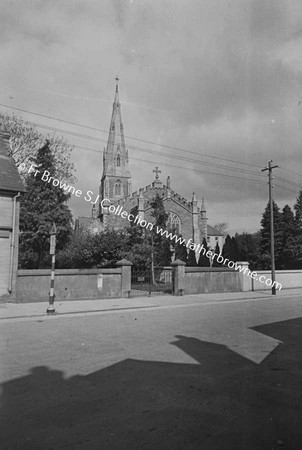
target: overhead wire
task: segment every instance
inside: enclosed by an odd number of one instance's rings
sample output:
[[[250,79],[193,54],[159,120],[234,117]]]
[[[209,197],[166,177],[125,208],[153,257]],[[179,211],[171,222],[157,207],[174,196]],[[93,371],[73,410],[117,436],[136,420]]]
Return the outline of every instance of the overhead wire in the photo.
[[[197,160],[195,159],[189,159],[183,156],[173,154],[168,154],[137,146],[131,145],[127,145],[127,148],[157,155],[161,157],[170,158],[191,162],[198,164],[215,167],[223,170],[227,170],[257,176],[264,178],[263,174],[250,170],[244,168],[232,167],[226,165]],[[206,157],[233,163],[260,168],[257,164],[245,163],[241,161],[209,155],[181,148],[171,146],[128,136],[125,136],[126,138],[153,145],[159,146],[163,148],[171,149]],[[49,119],[54,120],[71,125],[109,134],[108,131],[74,122],[61,119],[43,114],[33,112],[25,109],[14,107],[0,103],[1,106]],[[52,131],[70,135],[81,138],[106,143],[107,139],[100,138],[85,134],[79,133],[69,130],[37,123],[38,122],[26,121],[35,126]],[[246,181],[257,182],[261,181],[247,178],[238,177],[221,173],[206,171],[184,167],[182,166],[185,170],[189,170],[200,173],[203,173]],[[283,183],[291,185],[300,189],[301,184],[280,178],[277,178]],[[132,156],[132,159],[158,164],[158,161],[153,161],[137,158]],[[100,151],[89,148],[73,144],[75,147],[97,152]],[[291,192],[296,192],[287,187],[279,185],[274,186],[287,190]],[[165,163],[161,161],[160,163],[171,167],[180,168],[180,166]],[[298,176],[298,174],[283,168],[281,169]]]
[[[263,174],[253,171],[232,167],[225,165],[221,165],[204,161],[193,159],[189,159],[183,156],[177,155],[168,154],[145,148],[131,145],[127,145],[127,148],[144,152],[149,153],[155,154],[161,157],[165,157],[192,162],[198,164],[216,167],[221,169],[233,171],[258,176],[263,178],[264,176]],[[54,130],[64,134],[70,134],[70,135],[86,139],[89,139],[98,142],[102,142],[106,144],[107,140],[100,138],[95,137],[74,132],[60,128],[44,125],[37,124],[36,122],[29,121],[28,123],[32,124],[39,127],[50,130]],[[74,144],[73,145],[77,147],[81,147]],[[83,149],[87,148],[82,147]]]
[[[248,163],[241,161],[205,154],[198,152],[190,150],[158,143],[146,140],[125,135],[126,139],[136,140],[137,141],[170,149],[195,154],[199,156],[204,156],[206,157],[233,163],[260,168],[260,166],[252,163]],[[70,121],[39,113],[36,113],[25,109],[14,107],[0,103],[0,106],[6,107],[12,109],[45,118],[69,124],[70,125],[76,126],[88,129],[95,131],[99,131],[106,134],[109,134],[109,131],[98,128],[85,125]],[[39,126],[43,126],[39,124]]]

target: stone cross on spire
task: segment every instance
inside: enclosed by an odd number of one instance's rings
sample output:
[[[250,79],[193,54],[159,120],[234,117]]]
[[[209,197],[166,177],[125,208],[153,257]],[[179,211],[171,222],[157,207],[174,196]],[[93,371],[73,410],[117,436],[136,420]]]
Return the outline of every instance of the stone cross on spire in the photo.
[[[116,92],[118,92],[118,85],[119,79],[118,74],[115,79],[116,81]]]
[[[154,171],[152,172],[156,174],[155,179],[158,180],[159,179],[159,175],[157,174],[161,173],[161,169],[160,171],[157,166],[156,166],[154,170],[152,170]]]

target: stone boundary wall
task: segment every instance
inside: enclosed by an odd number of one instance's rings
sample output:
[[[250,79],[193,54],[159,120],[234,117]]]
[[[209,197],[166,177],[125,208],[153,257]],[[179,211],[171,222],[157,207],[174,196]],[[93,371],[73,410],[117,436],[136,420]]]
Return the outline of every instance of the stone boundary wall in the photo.
[[[122,293],[122,267],[117,268],[101,269],[59,269],[55,270],[55,301],[63,300],[108,298],[121,297]],[[49,297],[50,281],[50,270],[36,269],[38,270],[18,270],[16,286],[16,293],[15,300],[17,303],[26,302],[48,301]]]
[[[210,293],[237,292],[242,291],[241,277],[239,273],[231,269],[223,268],[209,268],[189,267],[185,267],[185,275],[184,290],[185,294]]]
[[[282,283],[282,289],[298,288],[302,287],[302,270],[276,270],[275,274],[275,278],[276,282]],[[250,278],[250,290],[254,291],[259,290],[271,290],[271,287],[263,283],[258,280],[254,280]],[[258,277],[264,275],[267,279],[271,279],[271,271],[269,270],[263,271],[265,270],[256,270]]]
[[[95,299],[108,298],[129,297],[131,288],[131,262],[123,260],[117,263],[118,268],[98,269],[56,269],[55,274],[55,301],[81,299]],[[188,267],[182,261],[178,260],[172,264],[173,274],[173,295],[185,295],[203,293],[212,293],[235,292],[258,290],[268,290],[272,288],[236,270],[222,267],[214,268]],[[16,295],[8,300],[19,303],[26,302],[48,301],[50,285],[50,269],[45,270],[18,270],[16,286]],[[302,287],[302,270],[286,270],[284,271],[276,271],[276,281],[282,283],[282,289]],[[263,275],[270,279],[270,271],[257,271],[258,276]],[[248,266],[247,262],[237,262],[239,264]]]

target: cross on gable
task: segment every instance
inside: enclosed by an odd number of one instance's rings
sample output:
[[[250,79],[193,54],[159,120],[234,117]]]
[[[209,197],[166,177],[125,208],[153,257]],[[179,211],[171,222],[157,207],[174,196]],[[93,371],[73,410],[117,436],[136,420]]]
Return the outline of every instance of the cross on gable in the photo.
[[[161,169],[160,171],[157,166],[156,166],[154,170],[153,171],[154,174],[155,172],[156,176],[156,180],[160,179],[159,178],[159,175],[158,174],[161,173]]]

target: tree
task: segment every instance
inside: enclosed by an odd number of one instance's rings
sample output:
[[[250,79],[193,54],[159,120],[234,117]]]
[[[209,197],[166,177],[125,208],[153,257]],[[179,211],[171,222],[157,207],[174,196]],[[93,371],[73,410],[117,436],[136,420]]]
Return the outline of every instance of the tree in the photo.
[[[296,264],[296,223],[294,215],[289,205],[285,205],[282,211],[282,218],[281,216],[282,224],[282,247],[279,259],[280,259],[279,266],[283,269],[291,269],[295,268]]]
[[[151,239],[147,239],[145,235],[145,230],[139,225],[128,227],[126,230],[128,238],[126,250],[125,258],[131,261],[136,268],[145,269],[151,266],[151,256],[152,252]]]
[[[188,258],[187,249],[185,244],[182,244],[178,242],[177,244],[176,242],[174,249],[175,247],[175,260],[179,259],[180,260],[186,263]]]
[[[12,115],[0,113],[0,123],[6,131],[10,132],[10,143],[11,155],[14,159],[18,167],[23,162],[28,169],[31,163],[35,160],[39,149],[44,145],[47,139],[48,144],[53,156],[54,166],[54,177],[71,182],[75,182],[74,171],[74,165],[70,161],[70,156],[74,146],[69,145],[64,138],[56,135],[44,135],[37,130],[30,122],[26,122],[21,118]],[[25,179],[28,175],[27,170],[20,171],[21,178]]]
[[[218,231],[225,236],[227,233],[227,228],[228,224],[224,222],[222,223],[218,223],[214,225],[214,228]]]
[[[296,202],[294,206],[295,214],[296,228],[297,234],[302,234],[302,190],[301,190],[298,195]]]
[[[258,263],[260,252],[260,232],[251,234],[247,233],[237,234],[235,236],[236,241],[238,250],[238,261],[248,261],[250,269],[254,270],[258,268]]]
[[[56,267],[65,269],[74,268],[90,268],[96,265],[95,256],[95,252],[94,239],[92,234],[85,230],[81,230],[78,232],[73,232],[68,243],[63,249],[58,252],[56,259]]]
[[[39,172],[32,171],[28,176],[26,181],[27,191],[21,198],[20,221],[20,247],[19,254],[21,267],[26,268],[40,268],[49,266],[49,242],[50,238],[49,233],[54,221],[57,228],[56,248],[59,250],[67,243],[71,234],[72,226],[72,215],[66,203],[71,194],[66,194],[61,188],[42,180],[42,176],[45,170],[49,171],[52,176],[55,172],[55,161],[50,148],[48,141],[46,141],[45,145],[39,149],[34,162],[39,168]]]
[[[205,247],[206,251],[202,250],[199,255],[198,264],[199,267],[210,267],[210,261],[208,257],[206,256],[207,250],[208,252],[208,247],[207,242],[205,238],[203,238],[203,242],[202,243],[204,249]],[[203,253],[204,251],[204,255]]]
[[[270,213],[270,205],[269,201],[262,216],[261,225],[262,227],[260,231],[260,253],[261,251],[260,263],[263,269],[269,269],[271,266],[271,236]],[[274,233],[274,244],[276,269],[280,268],[280,259],[282,252],[282,216],[280,212],[279,208],[275,202],[273,202]]]
[[[195,251],[192,249],[189,250],[187,265],[190,267],[194,267],[197,266],[196,257]]]
[[[213,260],[212,268],[213,267],[221,267],[221,265],[217,260],[217,256],[216,256]],[[220,253],[220,248],[218,243],[217,241],[214,252],[217,255],[219,255]]]
[[[227,258],[231,261],[235,262],[239,260],[239,256],[238,247],[236,239],[236,236],[231,238],[230,235],[227,235],[226,238],[222,251],[222,257]]]
[[[171,264],[171,243],[169,239],[165,236],[163,236],[159,233],[157,233],[157,227],[160,228],[165,229],[168,218],[168,214],[165,211],[162,198],[157,194],[155,200],[150,204],[153,209],[151,215],[154,219],[154,226],[152,231],[150,231],[151,239],[151,244],[153,248],[153,259],[154,265],[163,266]]]

